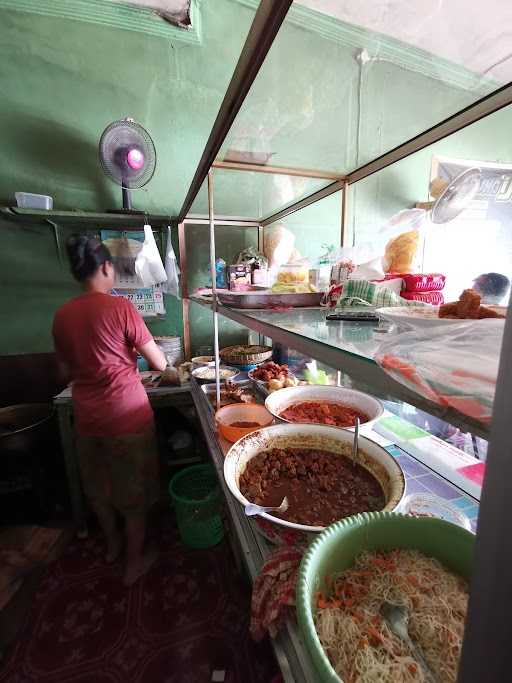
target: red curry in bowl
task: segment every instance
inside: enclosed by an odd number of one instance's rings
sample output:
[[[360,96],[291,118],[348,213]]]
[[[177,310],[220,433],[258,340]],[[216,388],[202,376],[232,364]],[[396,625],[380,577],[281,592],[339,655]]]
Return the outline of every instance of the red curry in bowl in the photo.
[[[385,494],[380,484],[370,471],[343,455],[319,449],[303,448],[273,448],[252,458],[240,477],[239,486],[242,493],[250,502],[265,506],[279,506],[286,495],[289,505],[285,513],[271,513],[290,522],[314,526],[326,526],[340,519],[357,513],[382,510],[386,504]]]
[[[357,416],[362,424],[369,421],[369,416],[353,407],[338,402],[330,401],[310,401],[299,401],[290,405],[284,410],[279,413],[279,417],[293,423],[305,423],[322,424],[345,428],[354,426]]]

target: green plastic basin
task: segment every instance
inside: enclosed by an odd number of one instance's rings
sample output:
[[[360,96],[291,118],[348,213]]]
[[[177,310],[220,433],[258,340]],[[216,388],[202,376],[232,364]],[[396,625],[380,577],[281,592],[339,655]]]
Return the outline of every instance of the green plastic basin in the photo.
[[[315,593],[326,590],[325,577],[344,570],[352,566],[356,557],[364,551],[402,549],[414,549],[438,560],[446,567],[470,580],[473,568],[474,535],[462,528],[439,519],[429,518],[416,518],[388,512],[362,513],[329,526],[311,545],[302,559],[297,582],[296,597],[297,614],[304,641],[318,675],[318,681],[324,683],[340,683],[341,679],[331,665],[318,637],[313,620],[315,609]]]

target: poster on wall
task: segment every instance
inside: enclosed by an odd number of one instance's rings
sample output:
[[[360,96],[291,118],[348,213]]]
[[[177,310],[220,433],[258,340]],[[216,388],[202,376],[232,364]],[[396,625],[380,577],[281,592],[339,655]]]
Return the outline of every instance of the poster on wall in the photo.
[[[423,266],[424,272],[441,272],[446,275],[445,300],[457,299],[463,289],[471,287],[474,279],[483,273],[496,272],[512,279],[512,164],[434,156],[431,163],[430,192],[435,195],[464,171],[476,168],[481,171],[480,189],[464,210],[454,220],[441,224],[430,224],[425,238]],[[507,304],[508,294],[501,303]]]
[[[108,230],[101,230],[101,239],[108,248],[112,256],[115,270],[115,277],[113,294],[124,297],[133,303],[143,317],[152,317],[165,314],[162,286],[158,284],[151,287],[143,287],[141,281],[136,272],[135,261],[143,246],[145,237],[144,231],[124,231]]]

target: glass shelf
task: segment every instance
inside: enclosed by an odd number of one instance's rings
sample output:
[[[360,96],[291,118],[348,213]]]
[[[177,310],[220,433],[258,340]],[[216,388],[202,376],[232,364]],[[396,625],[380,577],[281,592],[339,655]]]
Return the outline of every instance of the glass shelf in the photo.
[[[342,371],[355,380],[366,383],[377,396],[403,401],[450,423],[464,430],[487,439],[489,438],[489,427],[457,410],[434,403],[392,379],[373,359],[384,334],[375,331],[375,326],[367,323],[339,322],[327,323],[325,317],[328,312],[324,309],[295,309],[283,312],[264,310],[235,309],[219,304],[217,308],[219,314],[281,344]],[[191,297],[191,301],[212,308],[212,301],[203,297]]]

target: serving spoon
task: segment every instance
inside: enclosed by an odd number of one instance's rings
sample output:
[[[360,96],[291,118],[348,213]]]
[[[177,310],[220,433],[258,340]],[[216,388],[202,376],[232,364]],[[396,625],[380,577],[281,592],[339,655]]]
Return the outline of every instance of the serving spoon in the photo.
[[[268,512],[279,512],[284,513],[288,509],[289,505],[287,497],[285,497],[280,505],[276,507],[268,506],[262,506],[255,504],[248,504],[245,508],[245,512],[246,516],[253,516]]]
[[[392,632],[406,644],[410,650],[413,656],[423,670],[427,683],[439,683],[438,679],[434,674],[426,661],[420,648],[411,639],[408,633],[408,621],[409,617],[407,609],[405,607],[387,602],[383,602],[380,611],[382,616]]]
[[[359,431],[360,421],[359,416],[355,418],[354,432],[354,436],[352,448],[352,459],[354,466],[357,462],[358,456],[358,447]]]

